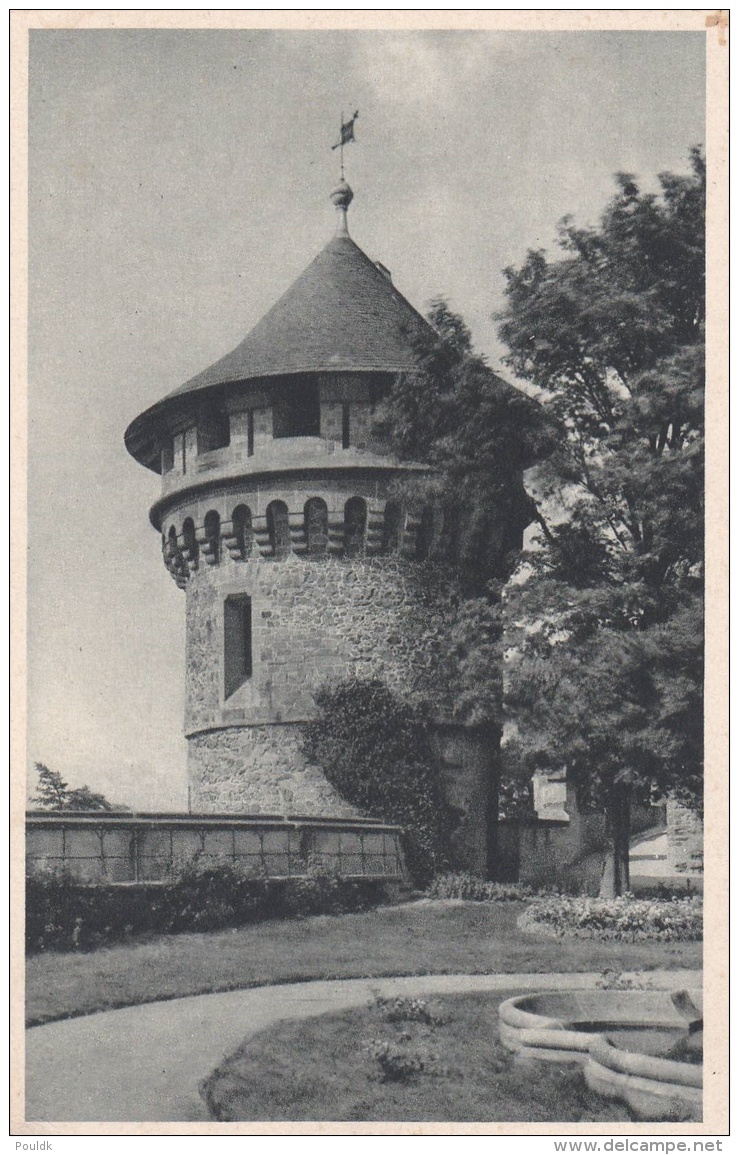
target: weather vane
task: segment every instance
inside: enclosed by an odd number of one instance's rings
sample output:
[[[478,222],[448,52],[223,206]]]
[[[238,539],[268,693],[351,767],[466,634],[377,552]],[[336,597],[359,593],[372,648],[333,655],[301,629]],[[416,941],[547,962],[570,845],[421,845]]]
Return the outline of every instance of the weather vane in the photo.
[[[356,140],[354,133],[354,125],[359,113],[357,109],[349,120],[344,122],[342,111],[341,117],[340,138],[338,142],[332,146],[332,151],[339,147],[340,150],[340,165],[341,179],[344,180],[344,166],[343,151],[344,145]]]

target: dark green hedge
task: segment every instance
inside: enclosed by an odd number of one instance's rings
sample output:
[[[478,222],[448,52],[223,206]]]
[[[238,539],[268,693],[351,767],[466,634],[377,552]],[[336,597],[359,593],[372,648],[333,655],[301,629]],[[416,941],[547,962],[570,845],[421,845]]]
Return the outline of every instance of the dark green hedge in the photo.
[[[350,880],[319,872],[295,878],[257,878],[245,876],[229,864],[202,866],[195,862],[183,867],[170,881],[160,884],[112,885],[85,885],[60,874],[37,874],[28,878],[26,889],[26,946],[29,953],[51,950],[88,950],[143,934],[212,931],[270,919],[364,910],[388,900],[388,885],[382,881],[366,879]]]

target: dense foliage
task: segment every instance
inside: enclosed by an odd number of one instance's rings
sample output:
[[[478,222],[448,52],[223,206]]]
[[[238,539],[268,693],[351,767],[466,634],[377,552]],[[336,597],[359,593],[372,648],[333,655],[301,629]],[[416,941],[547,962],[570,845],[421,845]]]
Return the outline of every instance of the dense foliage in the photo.
[[[441,1021],[426,998],[398,996],[390,998],[382,996],[376,996],[375,1005],[382,1015],[384,1021],[393,1023],[404,1022],[417,1022],[432,1026],[438,1025]]]
[[[490,750],[498,748],[502,714],[502,647],[501,588],[517,561],[523,527],[531,521],[530,500],[522,485],[522,470],[548,450],[547,425],[540,408],[532,399],[500,379],[473,349],[470,330],[441,298],[430,306],[428,335],[416,342],[417,371],[398,376],[376,410],[376,432],[401,460],[424,461],[434,472],[397,482],[397,496],[409,510],[433,509],[435,530],[428,566],[442,569],[452,585],[446,611],[438,616],[437,636],[428,643],[427,667],[444,676],[456,721],[487,731]]]
[[[533,888],[525,884],[517,883],[489,882],[466,873],[460,873],[445,873],[433,879],[427,891],[428,897],[439,899],[456,899],[479,902],[513,902],[531,898],[535,895],[545,893],[542,888]]]
[[[163,884],[113,885],[85,885],[66,875],[51,873],[30,874],[26,886],[26,944],[28,952],[87,950],[121,941],[146,933],[169,933],[213,931],[271,919],[364,910],[383,902],[387,889],[381,881],[343,879],[315,867],[307,875],[287,878],[264,878],[247,875],[229,863],[209,863],[196,859],[182,865],[172,878]]]
[[[455,818],[443,798],[438,767],[430,742],[427,721],[421,710],[396,698],[380,680],[349,679],[316,692],[317,718],[306,726],[303,739],[304,751],[309,761],[320,765],[327,779],[345,799],[365,814],[402,826],[405,861],[415,883],[422,884],[446,865],[444,849]]]
[[[497,376],[473,349],[469,328],[442,300],[436,300],[428,313],[431,329],[415,346],[418,371],[399,375],[376,411],[376,427],[379,435],[401,459],[425,462],[434,468],[433,477],[403,483],[402,495],[409,505],[433,504],[446,531],[438,547],[441,558],[456,574],[462,593],[497,600],[500,581],[506,579],[515,560],[521,529],[531,520],[530,503],[521,483],[521,472],[551,448],[547,423],[538,404]]]
[[[518,921],[519,928],[556,935],[628,942],[658,941],[662,942],[685,941],[701,941],[703,936],[703,903],[700,897],[674,898],[670,900],[636,899],[628,894],[612,900],[560,896],[556,898],[533,900]]]
[[[521,269],[508,269],[507,305],[500,331],[510,350],[509,365],[541,389],[544,409],[558,431],[556,449],[539,469],[536,483],[539,538],[517,580],[508,585],[505,602],[506,640],[510,657],[506,704],[508,717],[515,719],[523,777],[538,769],[566,769],[583,799],[608,808],[614,840],[613,889],[628,885],[628,807],[632,792],[668,791],[700,806],[702,771],[703,599],[704,269],[705,167],[696,150],[690,175],[662,174],[660,195],[642,193],[632,178],[620,175],[617,192],[596,229],[580,229],[565,220],[559,233],[563,257],[549,262],[543,252],[531,252]]]
[[[59,772],[50,769],[42,763],[36,762],[35,769],[38,777],[37,792],[32,801],[38,808],[53,811],[118,811],[126,808],[109,802],[104,795],[94,792],[86,785],[76,788],[70,788]]]

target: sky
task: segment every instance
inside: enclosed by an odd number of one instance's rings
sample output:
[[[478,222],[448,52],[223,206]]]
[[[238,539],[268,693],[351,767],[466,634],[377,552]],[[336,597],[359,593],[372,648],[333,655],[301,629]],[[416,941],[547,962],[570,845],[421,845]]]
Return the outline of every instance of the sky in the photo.
[[[391,269],[395,284],[418,309],[442,295],[470,324],[477,348],[506,376],[493,314],[503,306],[504,267],[521,263],[530,247],[556,252],[557,222],[568,213],[580,224],[595,224],[614,188],[613,173],[627,171],[655,190],[659,171],[688,171],[688,150],[705,139],[705,37],[694,32],[349,32],[101,30],[31,30],[29,75],[29,445],[28,608],[29,762],[42,761],[77,786],[83,783],[137,809],[186,809],[184,702],[184,596],[163,568],[158,536],[147,520],[160,480],[125,453],[123,431],[137,414],[234,347],[325,244],[335,227],[328,195],[338,178],[336,141],[341,115],[359,110],[355,143],[345,149],[346,175],[355,192],[348,223],[356,243]]]

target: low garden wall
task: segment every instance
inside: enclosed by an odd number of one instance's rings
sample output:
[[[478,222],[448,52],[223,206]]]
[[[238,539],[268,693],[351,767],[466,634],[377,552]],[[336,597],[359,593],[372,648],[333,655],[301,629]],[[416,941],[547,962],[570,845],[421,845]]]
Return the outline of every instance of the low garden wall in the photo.
[[[168,879],[177,865],[196,858],[203,863],[229,863],[245,874],[273,878],[300,876],[316,865],[346,878],[403,879],[403,867],[398,828],[368,819],[327,820],[260,816],[256,818],[221,815],[138,814],[110,812],[54,813],[37,811],[26,814],[26,855],[28,873],[56,871],[83,883],[116,884],[158,882]]]

